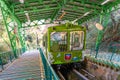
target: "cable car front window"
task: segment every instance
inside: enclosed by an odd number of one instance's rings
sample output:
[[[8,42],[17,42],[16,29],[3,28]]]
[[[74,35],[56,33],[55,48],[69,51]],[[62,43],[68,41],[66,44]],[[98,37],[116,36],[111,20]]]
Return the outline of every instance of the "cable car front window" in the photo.
[[[70,32],[70,48],[71,52],[73,50],[79,50],[83,49],[84,39],[84,32],[82,31],[74,31]]]
[[[67,51],[67,32],[53,32],[51,33],[50,42],[50,47],[52,52],[61,51],[59,52]]]

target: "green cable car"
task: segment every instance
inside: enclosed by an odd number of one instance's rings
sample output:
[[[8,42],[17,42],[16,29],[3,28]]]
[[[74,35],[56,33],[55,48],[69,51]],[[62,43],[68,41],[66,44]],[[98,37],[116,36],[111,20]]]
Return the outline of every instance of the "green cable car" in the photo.
[[[80,62],[82,59],[82,50],[86,49],[85,48],[86,31],[86,28],[81,26],[71,24],[67,23],[68,24],[62,24],[58,26],[49,27],[46,34],[43,37],[43,43],[45,51],[46,56],[48,60],[51,64],[62,64],[73,63]]]

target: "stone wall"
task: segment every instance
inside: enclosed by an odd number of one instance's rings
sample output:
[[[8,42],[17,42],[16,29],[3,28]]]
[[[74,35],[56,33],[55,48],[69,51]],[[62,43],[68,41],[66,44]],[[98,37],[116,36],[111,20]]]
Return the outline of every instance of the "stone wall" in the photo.
[[[95,63],[91,61],[87,60],[87,64],[86,62],[87,66],[86,64],[86,70],[95,76],[96,80],[120,80],[120,70],[113,68],[112,68],[108,66],[103,65]]]

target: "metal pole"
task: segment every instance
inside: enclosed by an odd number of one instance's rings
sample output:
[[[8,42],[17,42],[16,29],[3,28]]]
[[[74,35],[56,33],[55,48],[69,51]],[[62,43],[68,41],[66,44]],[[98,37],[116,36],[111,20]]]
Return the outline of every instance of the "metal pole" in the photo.
[[[95,55],[95,58],[97,58],[99,49],[104,33],[104,32],[109,20],[108,21],[110,14],[106,14],[106,15],[104,15],[105,18],[103,18],[103,15],[100,16],[100,22],[103,25],[104,29],[103,30],[98,31],[98,36],[97,35],[96,46],[95,45],[96,55]],[[106,16],[107,16],[107,17]],[[104,20],[103,20],[104,19]]]

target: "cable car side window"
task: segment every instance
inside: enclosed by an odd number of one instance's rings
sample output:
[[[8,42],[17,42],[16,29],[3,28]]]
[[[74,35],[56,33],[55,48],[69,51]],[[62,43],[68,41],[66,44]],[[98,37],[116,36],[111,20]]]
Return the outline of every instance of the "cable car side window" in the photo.
[[[71,51],[75,50],[79,50],[83,49],[84,43],[84,32],[82,31],[71,31],[70,34],[70,49]]]
[[[50,35],[50,48],[52,49],[49,49],[53,52],[59,51],[62,52],[67,51],[67,32],[52,32]]]

